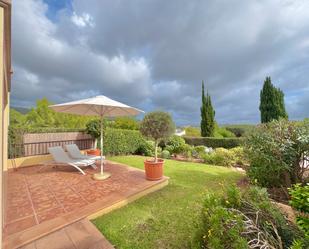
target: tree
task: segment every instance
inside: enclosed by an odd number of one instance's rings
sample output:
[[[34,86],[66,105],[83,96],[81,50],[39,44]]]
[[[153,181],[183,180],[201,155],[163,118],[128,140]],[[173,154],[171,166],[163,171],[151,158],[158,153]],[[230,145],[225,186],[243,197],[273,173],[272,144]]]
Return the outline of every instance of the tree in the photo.
[[[113,127],[119,129],[137,130],[139,129],[139,125],[138,121],[131,117],[118,117],[117,119],[116,117]]]
[[[280,119],[264,124],[259,125],[248,137],[245,144],[246,154],[250,162],[250,166],[247,171],[248,176],[253,182],[257,181],[257,184],[263,187],[281,187],[279,186],[289,187],[293,184],[300,182],[304,182],[308,181],[308,177],[306,175],[306,169],[304,166],[309,159],[308,157],[309,145],[309,122],[305,120],[300,122],[287,121],[286,119]]]
[[[10,126],[13,127],[21,127],[25,126],[25,116],[21,113],[16,110],[11,108],[10,111]]]
[[[266,77],[263,87],[260,94],[260,104],[259,108],[261,113],[261,123],[265,123],[269,122],[273,120],[279,120],[279,118],[283,118],[287,119],[288,117],[287,113],[285,109],[284,98],[284,93],[280,89],[275,87],[271,82],[271,78],[270,77]]]
[[[204,82],[202,82],[202,97],[201,116],[201,133],[202,137],[211,137],[214,135],[215,123],[215,112],[212,106],[211,98],[207,91],[206,97],[205,95],[204,86]]]
[[[91,120],[86,123],[86,133],[92,136],[95,140],[94,148],[97,148],[98,142],[98,140],[101,136],[101,120],[97,118]],[[105,131],[108,126],[108,121],[105,119],[103,119],[103,136],[105,135]]]
[[[151,112],[145,115],[145,116],[140,125],[140,130],[143,136],[154,140],[155,144],[155,162],[157,162],[157,152],[158,144],[161,140],[169,138],[175,131],[175,125],[171,117],[168,113],[159,111],[154,111],[156,112]]]

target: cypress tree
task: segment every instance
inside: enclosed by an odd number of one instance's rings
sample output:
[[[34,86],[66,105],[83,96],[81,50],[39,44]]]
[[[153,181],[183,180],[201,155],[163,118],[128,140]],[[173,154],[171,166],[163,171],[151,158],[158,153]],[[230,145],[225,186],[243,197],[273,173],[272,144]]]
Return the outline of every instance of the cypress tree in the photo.
[[[204,82],[202,82],[202,97],[201,116],[201,135],[204,137],[210,137],[214,135],[215,121],[215,112],[212,106],[211,98],[207,90],[207,94],[205,97]]]
[[[284,98],[284,93],[280,89],[275,87],[271,82],[271,78],[270,77],[266,77],[263,87],[260,93],[260,104],[259,108],[261,115],[261,121],[262,123],[266,123],[271,121],[275,119],[276,121],[280,118],[289,118],[285,109]]]
[[[282,90],[278,88],[275,88],[277,97],[278,112],[279,114],[277,119],[282,118],[288,119],[288,115],[285,108],[284,99],[284,94]]]

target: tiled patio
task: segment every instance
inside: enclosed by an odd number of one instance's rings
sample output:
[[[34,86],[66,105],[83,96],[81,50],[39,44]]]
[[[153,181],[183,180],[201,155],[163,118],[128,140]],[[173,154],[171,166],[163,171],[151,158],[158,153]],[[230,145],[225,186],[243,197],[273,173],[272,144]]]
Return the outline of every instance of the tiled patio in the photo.
[[[92,179],[92,175],[100,169],[93,170],[90,166],[85,171],[86,173],[85,177],[72,167],[60,166],[56,168],[49,166],[37,166],[21,168],[16,171],[12,171],[8,172],[7,202],[5,222],[5,238],[12,237],[37,227],[40,232],[40,226],[45,225],[48,229],[54,229],[58,226],[67,225],[61,223],[69,223],[81,218],[88,217],[99,211],[111,209],[112,206],[123,201],[128,202],[128,199],[141,194],[144,191],[152,192],[150,188],[158,188],[158,185],[167,182],[167,178],[154,182],[145,180],[145,176],[143,171],[130,167],[110,162],[107,162],[104,169],[112,174],[110,178],[103,181],[96,181]]]

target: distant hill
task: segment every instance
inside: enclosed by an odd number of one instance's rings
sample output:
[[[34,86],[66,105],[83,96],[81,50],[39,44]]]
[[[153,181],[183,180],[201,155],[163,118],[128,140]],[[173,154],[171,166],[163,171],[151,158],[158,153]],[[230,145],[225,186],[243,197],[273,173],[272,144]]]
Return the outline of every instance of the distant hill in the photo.
[[[18,107],[16,107],[12,106],[11,109],[13,109],[23,114],[27,114],[30,110],[30,108]]]

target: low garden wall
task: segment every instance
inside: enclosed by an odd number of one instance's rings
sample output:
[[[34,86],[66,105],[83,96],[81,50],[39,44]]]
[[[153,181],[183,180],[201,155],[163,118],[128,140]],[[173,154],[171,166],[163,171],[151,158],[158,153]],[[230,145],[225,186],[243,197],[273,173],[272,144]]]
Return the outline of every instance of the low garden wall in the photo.
[[[183,137],[188,145],[198,146],[202,145],[207,147],[218,148],[220,147],[230,149],[228,148],[232,148],[243,145],[244,141],[244,139],[242,138],[224,138],[204,137],[191,137],[185,136]]]
[[[48,132],[46,133],[27,133],[23,134],[20,143],[11,143],[9,146],[9,157],[12,158],[27,157],[29,156],[44,155],[48,154],[48,148],[55,146],[63,146],[66,144],[70,144],[74,143],[78,145],[79,148],[83,150],[92,148],[94,144],[94,139],[89,135],[85,133],[81,132],[60,132],[56,133]]]

